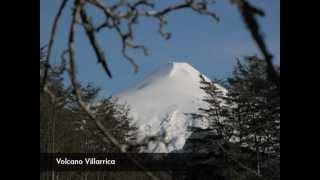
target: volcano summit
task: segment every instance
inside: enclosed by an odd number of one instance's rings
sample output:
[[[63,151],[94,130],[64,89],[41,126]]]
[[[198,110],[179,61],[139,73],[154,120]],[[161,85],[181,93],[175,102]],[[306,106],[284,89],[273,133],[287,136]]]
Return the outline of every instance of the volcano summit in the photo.
[[[138,141],[143,139],[144,137],[158,135],[164,137],[167,145],[163,143],[149,143],[148,148],[144,151],[149,152],[155,152],[159,153],[172,151],[182,149],[186,139],[190,136],[190,132],[186,129],[191,126],[204,127],[208,126],[203,121],[195,120],[190,116],[190,113],[197,113],[199,108],[206,108],[207,104],[203,100],[205,96],[205,92],[200,87],[200,72],[187,63],[181,62],[170,62],[161,67],[157,70],[150,74],[143,80],[132,87],[115,95],[119,103],[129,105],[130,109],[129,114],[139,129]],[[224,88],[216,84],[216,86],[224,92],[227,92]],[[209,81],[207,77],[203,75],[205,79]]]

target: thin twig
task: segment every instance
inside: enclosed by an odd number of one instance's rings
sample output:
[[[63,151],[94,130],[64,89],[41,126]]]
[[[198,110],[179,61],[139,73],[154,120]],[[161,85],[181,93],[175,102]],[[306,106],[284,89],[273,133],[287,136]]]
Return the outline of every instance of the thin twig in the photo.
[[[179,4],[170,6],[160,11],[148,11],[142,15],[153,17],[158,19],[159,23],[159,32],[163,38],[164,37],[166,39],[170,39],[171,35],[172,34],[164,31],[164,27],[167,23],[166,19],[165,21],[165,16],[168,14],[177,10],[186,9],[191,9],[196,12],[203,15],[207,15],[211,17],[218,22],[219,22],[219,17],[213,12],[208,11],[207,8],[207,3],[197,2],[194,0],[187,0],[183,3]]]
[[[86,1],[94,6],[105,14],[105,21],[96,27],[92,26],[96,32],[100,32],[103,28],[113,29],[117,32],[121,39],[122,43],[122,47],[121,51],[124,57],[134,68],[134,72],[138,72],[138,65],[131,56],[127,53],[128,48],[138,49],[142,49],[145,55],[148,55],[146,48],[142,45],[133,45],[132,41],[134,37],[133,32],[133,25],[137,23],[139,18],[144,16],[149,17],[156,18],[159,22],[159,26],[158,31],[162,37],[166,39],[170,39],[171,33],[165,31],[164,28],[167,23],[166,17],[169,13],[184,9],[190,9],[202,15],[206,15],[211,17],[218,22],[219,18],[215,13],[208,10],[208,4],[215,2],[213,1],[208,1],[186,0],[178,4],[172,5],[158,11],[154,11],[155,3],[151,1],[147,0],[139,0],[134,2],[124,1],[120,1],[112,5],[108,5],[102,2],[103,1],[91,0]],[[126,12],[122,12],[119,8],[125,8],[128,10]],[[127,29],[126,31],[123,30],[124,26],[122,25],[125,24]],[[143,10],[140,6],[145,7]]]

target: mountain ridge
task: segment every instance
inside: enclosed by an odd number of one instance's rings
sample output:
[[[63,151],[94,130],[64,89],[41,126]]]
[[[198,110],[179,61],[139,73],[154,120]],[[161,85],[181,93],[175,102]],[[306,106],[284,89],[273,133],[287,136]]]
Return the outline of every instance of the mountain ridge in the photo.
[[[130,88],[115,95],[114,97],[118,99],[118,103],[127,104],[130,109],[129,116],[133,118],[133,122],[138,128],[138,141],[142,141],[144,137],[159,135],[164,136],[164,140],[167,141],[167,146],[158,142],[149,143],[148,147],[143,151],[148,152],[155,152],[159,153],[175,151],[183,148],[186,140],[191,134],[188,130],[188,127],[195,126],[205,128],[207,125],[205,121],[195,120],[189,115],[192,113],[199,113],[198,108],[206,108],[208,104],[203,101],[206,95],[204,91],[200,87],[200,73],[207,81],[211,80],[189,64],[184,62],[169,62],[148,75],[140,82]],[[222,87],[217,85],[218,88],[225,92],[227,91]]]

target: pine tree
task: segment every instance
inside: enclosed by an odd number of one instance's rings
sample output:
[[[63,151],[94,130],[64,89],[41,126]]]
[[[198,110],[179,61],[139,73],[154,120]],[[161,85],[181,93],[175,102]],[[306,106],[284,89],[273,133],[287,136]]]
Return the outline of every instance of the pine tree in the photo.
[[[244,63],[241,64],[239,60],[232,77],[228,79],[230,86],[228,96],[232,98],[232,100],[236,106],[233,110],[238,112],[233,113],[239,115],[239,120],[242,124],[242,128],[238,129],[243,131],[243,135],[248,143],[258,144],[262,148],[270,151],[277,146],[280,136],[279,137],[280,127],[280,95],[274,84],[267,79],[267,75],[264,70],[266,66],[265,62],[254,56],[250,57],[246,57]]]
[[[97,119],[101,121],[105,128],[109,130],[110,133],[117,139],[119,143],[129,145],[136,140],[137,128],[131,123],[131,119],[128,115],[129,109],[127,106],[119,104],[114,99],[110,98],[106,98],[99,101],[90,108],[95,114]],[[89,120],[85,113],[80,123],[83,127],[82,133],[90,137],[91,140],[89,146],[91,149],[86,151],[93,152],[120,152],[118,148],[114,147],[111,142],[107,143],[102,140],[103,136],[96,128],[96,124]],[[130,149],[130,152],[134,152],[138,149]]]
[[[255,159],[256,163],[256,168],[257,174],[261,175],[262,165],[266,159],[262,156],[274,156],[279,157],[280,131],[280,95],[275,84],[268,80],[268,77],[265,71],[266,63],[255,56],[245,58],[243,63],[238,62],[232,77],[228,79],[229,87],[228,97],[230,97],[233,104],[232,109],[233,120],[239,125],[234,127],[239,135],[239,140],[240,144],[254,151],[256,155]]]
[[[40,152],[66,152],[70,153],[79,152],[116,152],[115,148],[106,142],[101,140],[102,136],[93,122],[89,119],[87,114],[80,107],[77,102],[71,87],[65,86],[63,77],[64,71],[67,69],[63,66],[49,67],[47,86],[55,97],[53,102],[52,97],[45,92],[40,92]],[[124,105],[120,105],[115,101],[111,100],[111,98],[97,99],[100,89],[90,84],[85,86],[81,85],[79,86],[83,100],[92,107],[91,108],[97,118],[104,124],[106,128],[111,130],[112,134],[122,143],[129,143],[129,141],[134,141],[136,128],[132,125],[128,114],[129,109]],[[40,52],[40,87],[44,68],[46,63],[43,57],[45,53],[43,48]]]
[[[216,84],[216,82],[210,81],[205,79],[203,75],[200,74],[200,84],[201,84],[200,88],[206,93],[206,97],[204,97],[203,101],[204,101],[208,104],[208,108],[199,108],[200,112],[201,113],[195,114],[193,114],[193,117],[198,118],[202,118],[202,120],[207,122],[208,126],[206,130],[213,131],[216,135],[217,136],[228,139],[230,134],[228,124],[225,122],[227,113],[228,113],[228,108],[225,103],[225,95],[223,91]]]
[[[262,176],[271,179],[279,177],[278,167],[280,163],[280,95],[276,85],[269,81],[268,77],[265,71],[266,65],[264,61],[254,56],[244,58],[243,62],[238,61],[238,63],[234,70],[232,77],[230,77],[225,85],[228,91],[226,95],[220,92],[213,82],[208,82],[201,75],[201,88],[206,92],[206,96],[204,100],[208,104],[208,108],[204,108],[200,109],[200,114],[193,114],[193,118],[206,118],[209,122],[209,128],[205,129],[198,128],[193,130],[193,134],[206,132],[207,133],[211,130],[215,131],[217,136],[222,136],[222,144],[229,148],[224,148],[223,152],[228,160],[223,162],[228,163],[225,167],[230,167],[227,171],[238,173],[245,179],[249,179],[247,173],[257,177]],[[207,143],[212,140],[208,139],[201,142],[194,142],[189,141],[189,147],[196,143],[199,150],[202,147],[214,149],[217,143]],[[247,170],[246,172],[237,170],[239,167]],[[238,164],[238,168],[233,165]],[[229,173],[228,177],[232,176]]]

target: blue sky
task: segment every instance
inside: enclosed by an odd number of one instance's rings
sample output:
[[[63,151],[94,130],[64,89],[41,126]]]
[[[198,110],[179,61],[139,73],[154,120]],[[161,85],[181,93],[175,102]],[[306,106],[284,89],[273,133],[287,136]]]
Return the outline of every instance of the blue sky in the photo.
[[[260,54],[241,19],[240,15],[236,7],[230,4],[230,0],[217,0],[217,3],[210,8],[218,14],[221,20],[218,24],[209,17],[201,16],[189,10],[178,11],[169,15],[167,19],[169,24],[164,28],[173,34],[171,40],[164,40],[158,33],[158,22],[153,19],[141,19],[135,30],[136,38],[136,42],[143,44],[148,47],[150,54],[145,57],[141,51],[128,51],[140,66],[139,74],[134,74],[132,67],[122,56],[120,49],[121,45],[119,39],[114,32],[110,31],[99,33],[99,40],[105,51],[114,77],[111,79],[107,78],[102,69],[96,62],[95,56],[81,27],[77,32],[76,40],[78,71],[79,79],[84,83],[91,82],[103,89],[102,95],[107,96],[120,91],[132,85],[148,74],[169,61],[182,61],[187,62],[206,75],[210,78],[227,78],[231,73],[235,62],[235,57],[241,57],[247,55]],[[275,56],[275,61],[280,62],[280,0],[251,0],[250,2],[263,8],[266,13],[266,17],[259,19],[268,46],[270,50]],[[41,0],[40,13],[40,44],[47,44],[54,15],[57,11],[60,0]],[[60,22],[54,47],[52,57],[55,62],[59,61],[61,52],[67,47],[67,38],[71,12],[70,1],[67,7]],[[159,6],[164,6],[169,3],[173,4],[180,0],[161,1]],[[94,12],[90,15],[98,18],[102,16]]]

